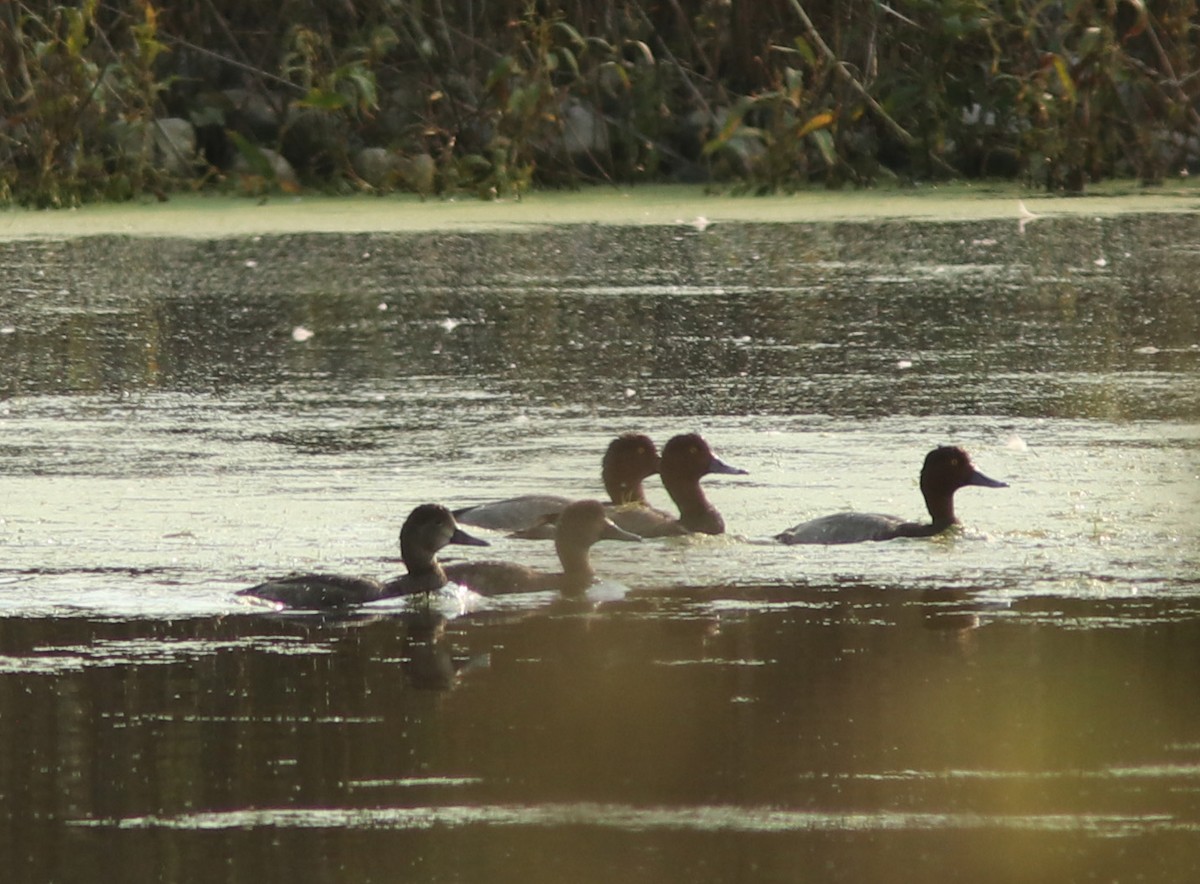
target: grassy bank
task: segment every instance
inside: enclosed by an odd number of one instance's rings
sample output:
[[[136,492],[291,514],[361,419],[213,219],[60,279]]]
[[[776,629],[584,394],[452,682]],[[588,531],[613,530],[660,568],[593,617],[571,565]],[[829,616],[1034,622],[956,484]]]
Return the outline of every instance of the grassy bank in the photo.
[[[1200,186],[1189,183],[1149,190],[1132,183],[1109,182],[1087,197],[1053,197],[1012,184],[956,184],[899,189],[879,189],[834,193],[822,190],[768,197],[714,197],[697,185],[659,185],[620,189],[605,187],[530,193],[520,200],[423,200],[403,195],[382,199],[371,197],[285,196],[259,202],[226,196],[185,195],[166,202],[96,204],[65,212],[0,211],[0,240],[117,235],[205,239],[276,234],[528,229],[553,224],[686,225],[699,229],[720,222],[810,223],[894,219],[945,221],[1012,218],[1015,224],[1030,217],[1109,215],[1120,213],[1175,213],[1200,211]]]

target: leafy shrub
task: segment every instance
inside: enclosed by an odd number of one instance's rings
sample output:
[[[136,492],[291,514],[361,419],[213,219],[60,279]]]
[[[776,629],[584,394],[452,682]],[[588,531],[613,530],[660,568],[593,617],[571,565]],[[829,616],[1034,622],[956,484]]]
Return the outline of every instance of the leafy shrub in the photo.
[[[763,192],[810,186],[867,185],[882,177],[1017,176],[1039,187],[1074,192],[1103,177],[1133,175],[1150,184],[1200,159],[1200,33],[1194,0],[1105,0],[918,0],[900,5],[861,0],[726,2],[719,0],[507,0],[448,4],[397,0],[357,0],[353,5],[222,0],[157,7],[147,0],[110,5],[23,0],[0,6],[0,201],[50,207],[165,193],[175,187],[236,186],[254,194],[284,187],[518,195],[532,186],[572,186],[583,181],[702,180]],[[197,127],[200,157],[169,165],[161,159],[165,116],[189,120]],[[395,173],[361,178],[354,159],[366,149]]]

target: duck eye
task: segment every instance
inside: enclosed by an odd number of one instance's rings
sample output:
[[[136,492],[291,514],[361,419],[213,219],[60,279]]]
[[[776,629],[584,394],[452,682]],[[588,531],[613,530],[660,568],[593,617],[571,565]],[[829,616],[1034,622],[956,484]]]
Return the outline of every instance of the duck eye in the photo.
[[[959,458],[955,457],[950,460],[950,465],[953,467],[958,467],[960,464]]]

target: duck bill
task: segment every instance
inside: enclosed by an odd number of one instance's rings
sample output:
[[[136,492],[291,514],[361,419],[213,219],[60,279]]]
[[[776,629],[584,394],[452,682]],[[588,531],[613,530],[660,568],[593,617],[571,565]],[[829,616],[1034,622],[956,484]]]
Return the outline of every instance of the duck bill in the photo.
[[[642,538],[638,535],[623,529],[610,520],[606,520],[605,525],[600,535],[600,539],[614,540],[632,542],[641,542]]]
[[[459,527],[457,527],[447,543],[454,544],[480,546],[491,546],[488,541],[472,536]]]
[[[727,463],[714,454],[709,469],[709,473],[736,475],[748,475],[748,471],[731,465]]]
[[[965,484],[976,486],[998,488],[1008,487],[1007,483],[990,478],[975,469]]]

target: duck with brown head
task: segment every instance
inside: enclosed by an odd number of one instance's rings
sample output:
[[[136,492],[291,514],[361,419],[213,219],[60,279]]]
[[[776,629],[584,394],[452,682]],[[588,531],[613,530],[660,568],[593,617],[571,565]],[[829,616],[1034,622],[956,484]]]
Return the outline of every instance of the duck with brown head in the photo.
[[[786,544],[838,544],[889,540],[904,537],[927,537],[942,533],[958,523],[954,507],[954,493],[965,486],[1007,487],[1006,483],[990,479],[975,468],[967,452],[960,447],[945,446],[934,449],[927,455],[920,476],[920,487],[932,522],[907,522],[895,516],[870,513],[846,512],[813,519],[776,535],[776,539]]]
[[[712,535],[723,534],[726,526],[720,514],[703,493],[699,481],[708,474],[746,475],[747,471],[730,465],[714,454],[706,441],[698,433],[675,435],[664,448],[659,469],[664,486],[680,511],[679,517],[648,505],[644,497],[621,506],[611,505],[606,506],[608,517],[622,529],[646,538],[704,533]],[[517,532],[515,536],[527,539],[548,539],[554,537],[554,516],[550,516],[533,528]]]
[[[609,514],[621,527],[643,537],[675,536],[696,533],[719,535],[725,532],[725,521],[703,492],[699,481],[709,474],[746,475],[747,471],[730,465],[715,454],[701,435],[693,433],[673,436],[663,449],[660,472],[663,484],[679,511],[678,517],[647,507],[622,509]]]
[[[618,527],[606,516],[604,504],[594,500],[582,500],[569,504],[559,516],[555,538],[556,551],[562,567],[561,572],[545,572],[517,563],[498,561],[462,562],[445,565],[445,572],[449,580],[483,595],[493,595],[528,592],[559,591],[568,596],[581,593],[596,580],[596,576],[590,562],[589,550],[599,540],[607,539],[638,542],[641,538]]]

